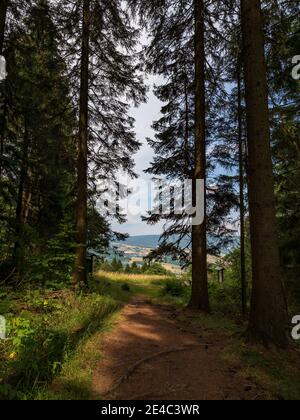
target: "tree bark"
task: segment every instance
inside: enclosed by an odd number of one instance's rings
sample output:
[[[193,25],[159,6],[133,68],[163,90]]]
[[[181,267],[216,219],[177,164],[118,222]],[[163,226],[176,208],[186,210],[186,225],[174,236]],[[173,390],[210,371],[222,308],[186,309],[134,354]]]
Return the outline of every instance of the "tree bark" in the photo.
[[[204,0],[194,0],[195,24],[195,169],[194,180],[206,180],[206,129],[205,125],[206,121],[205,114],[206,109],[205,98],[205,43],[204,4]],[[209,312],[208,280],[207,271],[207,249],[206,226],[206,197],[205,199],[205,221],[200,225],[193,225],[192,230],[192,295],[190,303],[190,307],[201,310],[205,312]]]
[[[6,23],[8,0],[0,0],[0,55],[4,54],[3,53],[4,39]],[[4,129],[6,109],[6,103],[0,103],[0,110],[1,114],[4,113],[0,117],[0,179],[1,181],[2,171],[2,157],[4,153]],[[3,81],[3,87],[1,85],[1,91],[0,95],[2,96],[2,94],[5,90],[4,87],[3,89],[5,83]],[[2,102],[2,98],[0,98],[1,102]],[[5,98],[4,101],[5,102]]]
[[[23,201],[22,218],[25,224],[26,222],[27,224],[30,215],[32,196],[32,182],[31,177],[32,179],[32,172],[30,168],[27,171],[26,175],[27,187],[25,191],[24,192]]]
[[[184,152],[184,175],[187,177],[191,176],[190,175],[190,170],[189,143],[189,116],[188,85],[188,80],[186,80],[185,83],[185,125],[184,144],[184,148],[183,146]]]
[[[272,169],[272,159],[270,143],[270,129],[268,101],[267,75],[264,48],[263,20],[260,0],[241,0],[244,63],[245,75],[248,142],[249,152],[249,196],[253,278],[253,284],[249,332],[251,337],[257,340],[282,346],[287,344],[286,328],[287,324],[287,307],[281,274],[276,223],[274,184]]]
[[[241,73],[241,67],[238,63],[237,77],[238,87],[238,132],[239,154],[239,182],[240,210],[240,264],[241,286],[241,292],[242,312],[245,316],[247,312],[247,292],[246,271],[245,248],[245,207],[244,186],[245,188],[244,179],[244,154],[243,131],[242,101]]]
[[[87,283],[86,257],[87,249],[87,190],[88,168],[88,162],[87,158],[88,150],[88,110],[89,70],[89,51],[90,29],[90,0],[83,0],[82,42],[81,67],[80,100],[80,113],[79,130],[78,151],[77,174],[77,193],[76,216],[76,223],[77,245],[75,259],[75,268],[73,276],[74,287],[76,287]]]
[[[1,55],[3,51],[4,39],[5,32],[6,20],[7,12],[8,0],[0,0],[0,55]]]
[[[24,259],[24,240],[23,236],[24,228],[24,193],[28,170],[28,163],[30,140],[26,121],[25,119],[24,130],[24,138],[23,143],[22,158],[19,181],[17,201],[16,211],[15,232],[16,239],[13,254],[13,261],[16,272],[19,278],[22,276],[23,267]]]

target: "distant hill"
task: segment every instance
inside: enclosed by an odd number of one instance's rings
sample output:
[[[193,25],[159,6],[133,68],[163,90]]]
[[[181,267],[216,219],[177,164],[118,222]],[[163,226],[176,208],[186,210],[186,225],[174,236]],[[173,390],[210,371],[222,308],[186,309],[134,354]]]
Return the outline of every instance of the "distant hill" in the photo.
[[[135,246],[144,248],[155,249],[158,247],[159,243],[160,235],[145,235],[141,236],[132,236],[128,238],[128,239],[121,243],[123,245]],[[187,244],[187,240],[183,240],[182,244]]]
[[[141,235],[139,236],[131,236],[127,239],[124,241],[117,244],[115,245],[126,245],[139,247],[144,248],[155,249],[158,247],[159,243],[160,235]],[[222,249],[222,254],[226,254],[233,249],[234,246],[238,246],[238,239],[237,237],[236,243],[226,246]],[[181,243],[184,247],[188,245],[188,239],[183,239]],[[172,238],[175,240],[176,236]]]
[[[154,249],[158,247],[160,235],[146,235],[142,236],[132,236],[125,240],[122,244],[133,246],[136,246],[144,248]]]

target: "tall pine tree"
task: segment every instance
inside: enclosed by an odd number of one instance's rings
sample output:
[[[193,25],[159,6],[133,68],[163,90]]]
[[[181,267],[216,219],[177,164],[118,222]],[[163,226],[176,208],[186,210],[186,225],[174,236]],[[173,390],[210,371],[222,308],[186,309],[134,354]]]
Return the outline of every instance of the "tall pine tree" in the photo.
[[[6,147],[4,156],[1,201],[2,219],[7,239],[5,255],[9,252],[13,255],[12,263],[20,279],[27,275],[32,265],[31,257],[38,259],[45,253],[52,238],[59,233],[62,223],[72,214],[73,202],[72,193],[74,174],[73,170],[75,149],[74,142],[75,113],[71,103],[69,87],[65,74],[65,65],[58,51],[58,37],[56,28],[52,20],[48,2],[44,0],[39,0],[29,9],[24,18],[22,31],[12,31],[7,40],[7,45],[10,52],[7,58],[8,64],[8,73],[7,82],[10,91],[5,134]]]
[[[126,2],[116,0],[64,1],[56,2],[56,20],[64,36],[62,48],[68,58],[71,82],[73,87],[73,100],[78,112],[80,123],[78,151],[77,186],[77,209],[76,213],[77,247],[74,280],[75,284],[86,282],[86,262],[85,258],[87,243],[87,209],[88,203],[94,204],[101,195],[101,179],[116,181],[121,170],[126,170],[131,176],[135,176],[133,156],[140,146],[133,131],[134,121],[129,115],[130,103],[138,104],[145,99],[145,90],[138,70],[135,51],[139,33],[131,24]],[[102,216],[106,217],[106,211],[102,209]],[[78,37],[78,28],[82,29]]]
[[[264,45],[263,22],[260,0],[242,0],[241,5],[246,98],[247,125],[249,150],[249,198],[252,251],[253,280],[251,310],[249,329],[253,336],[267,342],[270,341],[282,346],[286,345],[286,334],[287,310],[281,273],[276,222],[273,175],[270,139],[270,129],[268,103],[267,74]]]

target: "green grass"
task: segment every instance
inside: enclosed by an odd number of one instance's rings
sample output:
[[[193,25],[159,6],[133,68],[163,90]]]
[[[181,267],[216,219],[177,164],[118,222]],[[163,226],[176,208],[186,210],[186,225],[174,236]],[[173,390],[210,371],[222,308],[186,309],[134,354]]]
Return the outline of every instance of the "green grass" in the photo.
[[[165,283],[171,278],[167,276],[148,275],[116,273],[100,272],[94,279],[91,285],[92,290],[102,295],[109,296],[118,301],[124,302],[128,302],[133,295],[141,295],[153,299],[158,299],[163,296],[163,291]]]
[[[289,353],[285,352],[281,352],[272,355],[269,353],[252,348],[241,351],[241,360],[243,364],[248,371],[252,371],[257,380],[265,383],[268,388],[272,390],[274,395],[279,399],[290,400],[300,400],[300,372],[298,367],[298,363],[296,360],[294,365]]]
[[[153,275],[131,275],[112,273],[100,273],[91,282],[91,291],[75,295],[72,291],[65,289],[57,291],[49,291],[38,289],[32,289],[15,292],[4,290],[0,292],[1,299],[0,304],[1,313],[8,319],[9,340],[0,342],[0,399],[64,399],[75,400],[101,398],[94,395],[92,389],[92,374],[96,364],[101,358],[99,347],[103,333],[111,328],[120,308],[134,295],[141,295],[153,299],[157,299],[163,295],[164,284],[169,277]]]
[[[292,350],[286,351],[268,350],[264,347],[247,343],[241,336],[234,336],[229,344],[223,351],[221,355],[224,362],[229,362],[234,364],[240,366],[240,373],[245,379],[250,378],[254,382],[258,384],[263,391],[263,398],[273,400],[300,400],[300,380],[299,357],[299,353]],[[260,394],[258,398],[262,397]]]
[[[95,333],[87,336],[85,340],[81,340],[74,354],[66,360],[59,375],[55,378],[51,384],[39,390],[36,396],[36,400],[97,400],[102,399],[100,395],[95,394],[92,387],[93,373],[102,356],[99,346],[102,340],[103,334],[111,330],[114,326],[118,318],[118,313],[115,314],[105,320]]]
[[[0,398],[11,399],[36,399],[49,384],[58,376],[64,372],[67,366],[72,366],[72,360],[76,361],[82,353],[80,349],[87,344],[92,338],[106,327],[108,321],[121,305],[111,298],[94,293],[76,295],[66,289],[53,295],[38,290],[33,292],[16,294],[15,299],[10,301],[10,307],[5,308],[9,311],[5,314],[8,322],[9,340],[0,342],[1,349],[0,368]]]

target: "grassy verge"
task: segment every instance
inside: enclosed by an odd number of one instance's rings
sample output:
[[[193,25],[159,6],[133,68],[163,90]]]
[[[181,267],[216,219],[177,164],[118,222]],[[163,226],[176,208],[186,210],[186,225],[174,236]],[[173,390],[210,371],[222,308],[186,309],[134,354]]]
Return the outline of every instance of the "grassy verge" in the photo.
[[[221,356],[225,362],[227,361],[236,364],[240,370],[240,374],[244,377],[246,382],[249,379],[258,384],[264,392],[264,399],[277,400],[300,400],[300,380],[299,357],[299,352],[294,350],[284,351],[267,350],[263,347],[246,343],[240,338],[236,337],[224,350]],[[262,396],[258,394],[257,398],[260,399]]]
[[[102,355],[100,346],[104,333],[109,332],[114,326],[118,319],[118,311],[103,322],[94,334],[90,335],[80,342],[72,356],[67,359],[64,363],[61,371],[59,375],[55,377],[51,384],[40,389],[36,396],[36,400],[100,400],[102,396],[94,393],[92,385],[93,376],[95,368],[101,359]]]
[[[37,290],[28,292],[10,294],[10,304],[6,306],[6,312],[2,312],[7,318],[8,340],[0,342],[0,399],[37,399],[53,380],[59,375],[63,374],[80,355],[84,346],[88,344],[94,335],[104,329],[112,315],[117,311],[119,304],[111,298],[94,293],[76,295],[66,289],[55,293]],[[80,388],[87,389],[87,379],[84,386],[73,376],[74,382],[78,383]],[[71,379],[71,374],[66,375]]]
[[[156,299],[161,295],[164,283],[168,278],[164,276],[100,273],[91,283],[91,290],[87,293],[75,294],[67,289],[56,291],[51,291],[36,289],[14,292],[10,290],[0,290],[0,314],[6,316],[8,339],[0,342],[0,399],[9,399],[76,400],[100,398],[92,393],[92,379],[95,366],[102,356],[99,346],[104,332],[108,331],[113,326],[118,314],[118,309],[134,295],[141,295]]]

